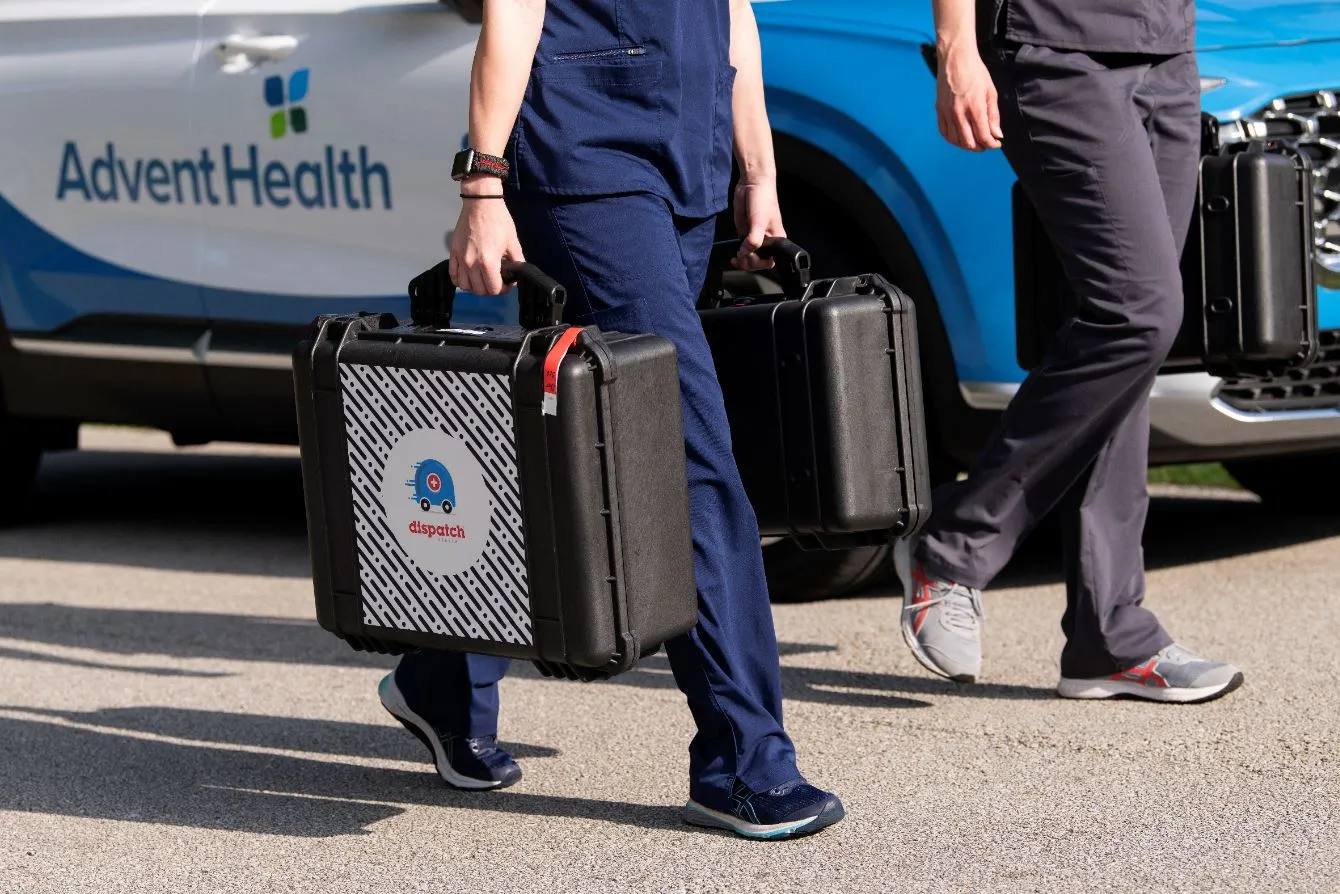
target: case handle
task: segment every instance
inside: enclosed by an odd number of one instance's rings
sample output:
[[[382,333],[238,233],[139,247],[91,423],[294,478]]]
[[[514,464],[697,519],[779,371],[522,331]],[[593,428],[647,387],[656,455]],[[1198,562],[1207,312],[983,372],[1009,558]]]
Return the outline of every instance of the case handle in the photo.
[[[810,282],[811,259],[809,253],[797,244],[785,238],[770,238],[755,252],[760,258],[775,261],[774,271],[781,281],[786,297],[799,298],[804,294]],[[729,267],[730,260],[738,254],[743,240],[736,238],[716,242],[712,247],[707,278],[699,307],[717,307],[723,296],[723,274]]]
[[[524,329],[536,329],[556,325],[561,321],[566,301],[566,289],[534,265],[528,263],[514,264],[505,262],[502,271],[504,282],[516,284],[518,290],[519,322]],[[449,260],[445,260],[410,280],[408,287],[411,320],[415,325],[450,328],[456,289],[449,272]]]

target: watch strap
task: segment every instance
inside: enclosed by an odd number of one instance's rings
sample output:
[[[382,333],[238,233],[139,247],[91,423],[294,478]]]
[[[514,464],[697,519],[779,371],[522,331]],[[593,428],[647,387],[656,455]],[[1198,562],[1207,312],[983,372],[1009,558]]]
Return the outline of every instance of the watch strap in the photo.
[[[452,178],[459,181],[476,174],[481,174],[505,179],[508,175],[509,169],[508,162],[503,158],[482,153],[468,147],[457,154],[453,163]]]
[[[489,155],[476,151],[473,155],[472,163],[469,174],[486,174],[501,177],[506,177],[509,171],[509,163],[503,158]]]

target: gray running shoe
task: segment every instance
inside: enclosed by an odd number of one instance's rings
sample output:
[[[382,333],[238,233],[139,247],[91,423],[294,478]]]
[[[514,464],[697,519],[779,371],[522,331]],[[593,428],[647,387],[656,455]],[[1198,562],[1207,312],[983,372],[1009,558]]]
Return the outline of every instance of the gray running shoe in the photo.
[[[1090,679],[1061,677],[1057,691],[1061,697],[1079,699],[1101,699],[1124,696],[1162,702],[1195,703],[1213,700],[1238,688],[1244,680],[1242,672],[1231,664],[1201,659],[1176,643],[1166,647],[1147,661],[1111,676]]]
[[[901,540],[894,545],[895,567],[904,587],[904,600],[901,623],[903,638],[919,662],[930,671],[960,683],[974,682],[981,668],[981,637],[984,615],[980,590],[951,582],[934,580],[928,577],[921,565],[913,559],[915,541]]]

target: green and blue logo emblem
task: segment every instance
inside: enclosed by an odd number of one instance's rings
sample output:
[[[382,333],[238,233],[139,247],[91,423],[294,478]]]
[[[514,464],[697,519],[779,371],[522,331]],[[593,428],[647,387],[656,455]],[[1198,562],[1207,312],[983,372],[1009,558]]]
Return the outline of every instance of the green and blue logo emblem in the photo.
[[[310,82],[310,69],[304,68],[291,73],[287,82],[287,91],[284,77],[277,75],[267,77],[264,82],[264,94],[267,105],[274,110],[270,117],[270,132],[273,139],[283,138],[290,131],[296,134],[305,133],[309,127],[305,108],[301,104],[308,94]]]

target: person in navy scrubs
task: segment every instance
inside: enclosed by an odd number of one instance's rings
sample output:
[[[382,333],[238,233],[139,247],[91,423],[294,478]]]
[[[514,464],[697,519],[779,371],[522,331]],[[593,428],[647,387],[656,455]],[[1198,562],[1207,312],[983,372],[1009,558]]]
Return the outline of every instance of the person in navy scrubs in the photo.
[[[748,0],[487,0],[472,74],[469,149],[455,161],[463,208],[451,241],[450,273],[455,284],[477,294],[501,294],[503,260],[533,262],[568,289],[567,323],[628,332],[651,332],[671,339],[678,351],[699,616],[696,628],[666,645],[676,683],[686,696],[698,730],[689,747],[689,795],[684,820],[754,838],[782,838],[813,833],[844,817],[839,798],[806,782],[783,724],[779,661],[756,520],[734,463],[723,401],[695,304],[705,282],[717,215],[728,206],[733,152],[741,173],[733,198],[742,247],[733,264],[744,270],[771,266],[755,254],[767,238],[785,235],[779,211],[770,127],[766,113],[757,27]],[[423,652],[405,657],[381,685],[382,704],[428,746],[442,778],[461,789],[498,789],[518,782],[522,771],[497,742],[498,683],[508,667],[506,659],[442,652]]]

